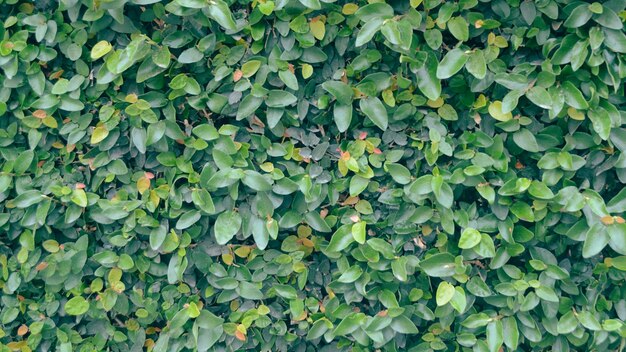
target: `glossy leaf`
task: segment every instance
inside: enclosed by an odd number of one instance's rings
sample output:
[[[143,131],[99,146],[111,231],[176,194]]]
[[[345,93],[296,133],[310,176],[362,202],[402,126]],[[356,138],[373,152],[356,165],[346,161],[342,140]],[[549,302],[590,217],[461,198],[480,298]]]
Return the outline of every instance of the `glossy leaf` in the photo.
[[[436,75],[437,79],[446,79],[451,77],[463,68],[469,57],[465,52],[460,49],[451,49],[442,59],[437,68]]]
[[[388,126],[388,117],[386,109],[380,100],[376,97],[368,97],[360,100],[360,108],[363,113],[378,127],[382,130],[386,130]]]

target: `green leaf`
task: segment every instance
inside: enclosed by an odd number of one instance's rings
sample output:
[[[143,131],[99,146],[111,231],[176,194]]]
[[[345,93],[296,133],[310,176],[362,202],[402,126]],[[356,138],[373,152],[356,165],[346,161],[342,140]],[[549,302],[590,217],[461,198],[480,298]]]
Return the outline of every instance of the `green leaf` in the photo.
[[[437,289],[436,296],[436,300],[437,306],[442,306],[446,304],[451,300],[454,295],[455,291],[455,287],[449,283],[445,281],[441,281]]]
[[[243,76],[247,78],[251,77],[257,72],[261,65],[261,61],[257,60],[251,60],[246,62],[242,65],[241,69]]]
[[[498,352],[502,345],[504,340],[502,323],[499,319],[491,322],[487,325],[486,332],[486,339],[489,351],[490,352]]]
[[[273,285],[272,287],[280,297],[291,300],[297,298],[297,292],[292,286],[286,285]]]
[[[67,314],[75,316],[85,314],[89,309],[89,302],[84,298],[80,296],[77,296],[72,298],[65,303],[64,309]]]
[[[388,4],[380,2],[381,3],[371,3],[364,6],[358,9],[355,14],[362,21],[366,23],[370,22],[375,19],[388,19],[394,16],[394,11],[392,7]]]
[[[83,189],[74,189],[72,193],[72,197],[71,198],[72,202],[79,206],[83,208],[87,207],[88,203],[87,195]]]
[[[256,97],[252,95],[248,95],[243,98],[239,105],[236,115],[236,120],[241,120],[250,116],[260,107],[263,102],[263,99]]]
[[[480,243],[481,239],[480,232],[475,229],[471,228],[465,228],[461,234],[459,241],[458,247],[464,249],[469,249],[474,247]]]
[[[564,26],[568,28],[577,28],[582,26],[588,22],[591,18],[593,14],[589,9],[588,4],[581,4],[574,9],[564,23]]]
[[[534,2],[528,1],[524,1],[520,3],[520,9],[525,22],[529,25],[533,23],[536,18],[537,11]]]
[[[312,66],[309,64],[302,64],[301,72],[304,79],[307,79],[312,76],[312,75],[314,71],[313,66]]]
[[[549,200],[555,197],[553,193],[544,183],[539,181],[533,180],[531,183],[530,187],[528,189],[528,193],[532,196],[539,199],[545,200]]]
[[[306,340],[314,340],[321,337],[322,336],[329,330],[333,328],[333,327],[332,323],[325,318],[321,318],[313,323],[312,327],[309,329],[306,338]]]
[[[498,194],[505,196],[509,196],[519,194],[525,192],[529,188],[531,184],[531,180],[524,178],[519,178],[517,179],[512,179],[507,182],[499,189]]]
[[[223,27],[229,30],[236,30],[237,28],[236,24],[234,20],[231,12],[227,4],[222,0],[211,0],[208,7],[205,8],[207,13],[211,18],[217,22]]]
[[[209,141],[214,140],[219,138],[219,134],[217,130],[213,125],[207,124],[201,124],[203,125],[196,126],[192,131],[193,134],[207,141]]]
[[[351,314],[342,319],[341,321],[334,330],[333,333],[336,336],[345,336],[352,333],[357,330],[360,326],[365,320],[365,314],[361,313],[351,313]]]
[[[626,255],[626,224],[620,224],[618,223],[607,226],[608,230],[609,240],[609,246],[616,252],[623,255]]]
[[[363,273],[363,272],[362,268],[357,265],[351,267],[347,270],[341,274],[341,275],[337,280],[338,282],[343,283],[352,283],[356,281]]]
[[[534,134],[527,129],[521,129],[513,134],[513,139],[516,145],[520,147],[524,151],[536,153],[534,152],[539,152],[540,149]]]
[[[186,64],[193,63],[197,62],[203,59],[204,56],[202,52],[200,52],[197,48],[193,47],[183,51],[179,56],[178,58],[178,62],[182,64]]]
[[[250,227],[252,228],[252,232],[254,241],[259,249],[262,250],[266,249],[269,243],[270,235],[270,229],[272,229],[272,226],[277,225],[277,222],[272,218],[265,221],[259,218],[254,217],[250,219]]]
[[[602,326],[598,320],[591,312],[587,311],[582,311],[577,313],[576,317],[581,324],[582,325],[587,329],[594,331],[598,331],[602,330]]]
[[[469,57],[465,66],[468,72],[478,79],[483,79],[486,75],[486,63],[484,55],[481,50],[477,50],[470,53]]]
[[[167,46],[163,46],[159,48],[158,48],[156,52],[153,53],[152,58],[153,63],[159,67],[164,68],[168,68],[171,61],[171,54]]]
[[[495,200],[495,190],[491,186],[482,184],[484,185],[477,185],[476,188],[480,195],[487,200],[489,204],[492,204]]]
[[[111,51],[113,47],[112,46],[108,41],[104,40],[102,40],[92,47],[90,56],[92,60],[96,60],[102,57]]]
[[[602,10],[601,13],[593,15],[593,20],[602,26],[611,29],[619,31],[623,29],[623,25],[622,21],[618,15],[611,8],[606,6],[602,6]]]
[[[355,241],[361,244],[364,244],[366,239],[366,223],[363,221],[359,221],[352,225],[351,232],[353,237]]]
[[[395,182],[400,184],[405,185],[411,182],[411,174],[409,170],[404,166],[400,164],[396,163],[387,163],[386,166],[387,170]]]
[[[311,227],[317,231],[322,232],[330,232],[332,231],[327,222],[322,218],[318,212],[314,211],[310,212],[309,212],[304,215],[304,219]]]
[[[589,229],[586,235],[582,250],[582,254],[583,258],[589,258],[594,256],[601,252],[604,248],[609,242],[609,236],[607,231],[602,224],[596,224]]]
[[[363,113],[377,126],[383,131],[387,129],[388,125],[388,117],[386,109],[381,101],[376,97],[367,97],[360,100],[360,108]]]
[[[569,311],[562,316],[559,320],[557,326],[557,332],[564,335],[572,332],[576,329],[578,325],[578,321],[573,311]]]
[[[623,327],[623,322],[617,319],[607,319],[602,322],[602,324],[603,330],[608,331],[615,331]]]
[[[443,58],[437,67],[436,76],[439,79],[446,79],[451,77],[463,68],[469,57],[463,50],[457,48],[449,51]]]
[[[352,88],[347,84],[340,81],[327,81],[322,84],[322,88],[334,96],[338,103],[342,105],[352,105],[353,92]]]
[[[354,243],[354,238],[351,231],[352,225],[344,225],[339,227],[332,236],[330,241],[326,249],[329,252],[340,252],[347,248],[353,241]]]
[[[428,276],[435,277],[446,277],[454,275],[456,271],[455,257],[448,253],[440,253],[433,255],[424,260],[420,262],[420,267]]]
[[[490,316],[482,312],[480,313],[473,314],[467,317],[462,323],[462,325],[468,328],[473,329],[479,328],[485,326],[493,320]]]
[[[408,318],[404,315],[399,315],[392,320],[390,327],[395,331],[402,334],[418,334],[419,331],[415,324]]]
[[[401,257],[392,261],[391,264],[392,272],[395,278],[400,281],[403,282],[407,281],[408,277],[407,269],[406,267],[407,261],[405,257]]]
[[[319,0],[299,0],[303,5],[310,9],[315,10],[320,10],[321,8],[321,4]]]
[[[584,110],[590,108],[587,102],[580,91],[571,82],[567,81],[563,82],[561,87],[565,98],[565,102],[570,106],[574,107],[576,109]]]
[[[294,90],[298,90],[299,89],[299,85],[296,77],[291,71],[287,70],[282,70],[284,71],[279,71],[279,78],[284,82],[287,87]]]
[[[455,290],[452,298],[450,301],[450,305],[459,313],[460,313],[464,312],[467,306],[467,299],[464,291],[462,287],[455,287]]]
[[[402,45],[402,40],[401,35],[398,26],[398,22],[393,20],[389,20],[384,22],[381,28],[381,32],[385,38],[393,45]]]
[[[596,2],[591,4],[588,7],[589,10],[595,14],[600,14],[603,12],[603,8],[601,4]]]
[[[269,16],[274,11],[275,7],[275,3],[272,1],[266,1],[268,2],[258,4],[258,9],[259,7],[260,12],[267,16]]]
[[[451,208],[454,201],[454,197],[453,192],[450,186],[445,182],[443,180],[441,176],[433,176],[431,184],[432,185],[432,189],[436,199],[443,207],[447,208]]]
[[[245,299],[254,300],[260,300],[264,298],[264,296],[261,290],[255,284],[243,281],[239,285],[236,290],[239,295]]]
[[[447,23],[448,28],[452,35],[458,40],[462,42],[469,40],[469,27],[467,23],[464,18],[459,16],[460,17],[455,17],[449,20]]]
[[[593,126],[594,131],[604,140],[608,140],[610,135],[611,129],[611,120],[609,115],[607,111],[599,107],[594,109],[589,110],[587,115],[591,121]]]
[[[371,238],[367,240],[367,244],[373,249],[378,252],[382,254],[386,259],[393,259],[395,256],[393,248],[389,243],[384,240],[377,238]]]
[[[33,161],[35,156],[34,151],[29,149],[22,152],[16,158],[14,163],[13,170],[17,175],[21,175],[25,173],[30,167]]]
[[[384,22],[383,19],[376,18],[366,22],[361,28],[358,33],[356,38],[355,45],[357,47],[363,46],[371,41],[376,33],[380,30]]]
[[[521,90],[513,90],[506,94],[500,104],[500,111],[494,110],[494,113],[502,116],[511,112],[518,106],[519,98],[525,94],[525,91],[520,89]],[[494,109],[497,109],[497,106],[494,106]]]
[[[623,188],[609,201],[606,203],[607,207],[607,210],[612,213],[622,212],[626,212],[626,188]]]
[[[180,230],[188,228],[194,224],[199,220],[200,220],[201,216],[200,212],[193,210],[183,213],[175,225],[176,229]]]
[[[503,331],[503,337],[504,343],[509,349],[513,350],[517,350],[519,345],[519,339],[520,335],[517,322],[514,316],[510,316],[502,319]]]
[[[265,102],[268,107],[285,107],[293,104],[297,102],[297,97],[292,94],[288,92],[284,91],[277,90],[273,90],[268,93],[267,100],[266,98]]]
[[[520,219],[526,221],[530,222],[534,222],[535,219],[533,211],[529,204],[519,201],[513,204],[510,208],[511,212]]]
[[[44,196],[40,191],[36,190],[29,190],[23,192],[16,197],[11,201],[14,206],[18,208],[26,208],[32,205],[34,205],[44,200]]]
[[[183,7],[190,8],[200,9],[206,7],[208,4],[208,0],[175,0],[177,4],[178,4]]]
[[[589,43],[588,39],[583,41],[580,41],[576,43],[572,49],[572,55],[571,66],[573,71],[576,71],[583,66],[588,55],[588,49]]]
[[[197,189],[192,192],[192,200],[195,205],[203,211],[208,214],[213,214],[216,210],[214,205],[213,200],[209,192],[203,189]]]
[[[427,44],[430,48],[434,50],[438,50],[441,46],[443,42],[443,36],[441,32],[441,31],[436,28],[431,29],[427,30],[424,33],[424,38]]]
[[[214,229],[216,240],[218,244],[223,245],[227,244],[237,233],[241,227],[242,223],[242,218],[239,213],[231,210],[232,211],[226,211],[220,214],[217,218],[214,225]]]
[[[488,109],[489,115],[490,115],[495,119],[499,121],[504,122],[512,120],[513,116],[512,116],[511,112],[504,112],[503,107],[503,105],[501,101],[494,101],[489,105]]]
[[[493,240],[489,235],[482,233],[481,236],[481,241],[478,246],[474,247],[473,249],[476,253],[485,258],[493,258],[496,254],[495,246]]]
[[[605,36],[605,40],[604,41],[605,47],[611,48],[612,51],[620,53],[626,53],[626,34],[621,30],[614,30],[606,28],[603,28],[603,32]]]
[[[545,109],[551,109],[553,104],[550,94],[542,87],[535,86],[526,92],[526,97],[534,104]]]
[[[334,107],[333,114],[334,120],[340,133],[344,133],[343,132],[347,131],[349,127],[352,120],[352,116],[353,112],[352,104],[344,105],[337,103]]]
[[[100,143],[103,140],[109,135],[109,132],[104,125],[102,125],[95,128],[92,133],[90,143],[93,145]]]
[[[442,89],[440,80],[437,78],[438,64],[436,59],[432,53],[427,58],[424,66],[414,71],[417,79],[417,85],[420,90],[428,99],[432,100],[436,100],[440,97]]]
[[[270,181],[265,177],[258,172],[251,170],[244,170],[244,176],[241,181],[247,186],[251,188],[256,191],[262,192],[267,191],[272,191],[272,185]]]

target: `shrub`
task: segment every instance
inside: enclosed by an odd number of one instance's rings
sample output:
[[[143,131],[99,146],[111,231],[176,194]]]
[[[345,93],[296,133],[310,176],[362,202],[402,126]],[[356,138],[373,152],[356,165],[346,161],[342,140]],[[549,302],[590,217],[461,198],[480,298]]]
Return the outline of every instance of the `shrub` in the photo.
[[[86,0],[38,1],[0,0],[0,288],[1,351],[196,351],[219,350],[296,351],[411,351],[622,350],[626,344],[626,189],[626,100],[624,90],[626,67],[625,1],[592,2],[543,0],[447,1],[435,0],[334,2],[327,0]]]

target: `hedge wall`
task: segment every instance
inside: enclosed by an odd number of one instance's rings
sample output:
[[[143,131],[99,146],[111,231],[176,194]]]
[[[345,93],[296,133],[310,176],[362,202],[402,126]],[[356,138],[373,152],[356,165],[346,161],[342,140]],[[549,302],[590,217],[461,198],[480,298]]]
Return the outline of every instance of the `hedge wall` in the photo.
[[[412,0],[408,1],[316,0],[0,0],[0,321],[0,351],[330,351],[622,351],[626,345],[626,127],[626,13],[624,0],[589,2],[562,0]]]

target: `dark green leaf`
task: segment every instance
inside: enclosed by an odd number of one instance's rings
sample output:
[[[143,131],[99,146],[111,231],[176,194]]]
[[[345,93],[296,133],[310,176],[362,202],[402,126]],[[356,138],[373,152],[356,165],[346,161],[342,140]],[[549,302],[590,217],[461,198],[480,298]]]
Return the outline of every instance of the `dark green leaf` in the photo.
[[[381,101],[376,97],[368,97],[360,99],[360,108],[363,113],[377,126],[382,130],[386,130],[388,126],[388,117],[386,109]]]
[[[593,14],[589,9],[587,4],[581,4],[573,10],[569,17],[568,17],[564,23],[564,26],[570,28],[575,28],[580,27],[587,23],[591,18]]]
[[[342,82],[338,81],[327,81],[322,84],[322,86],[324,89],[335,97],[340,104],[345,105],[351,105],[352,102],[353,92],[352,88],[348,85]]]
[[[432,256],[420,262],[420,267],[428,276],[437,277],[445,277],[454,275],[456,270],[455,257],[448,253],[440,253]]]

